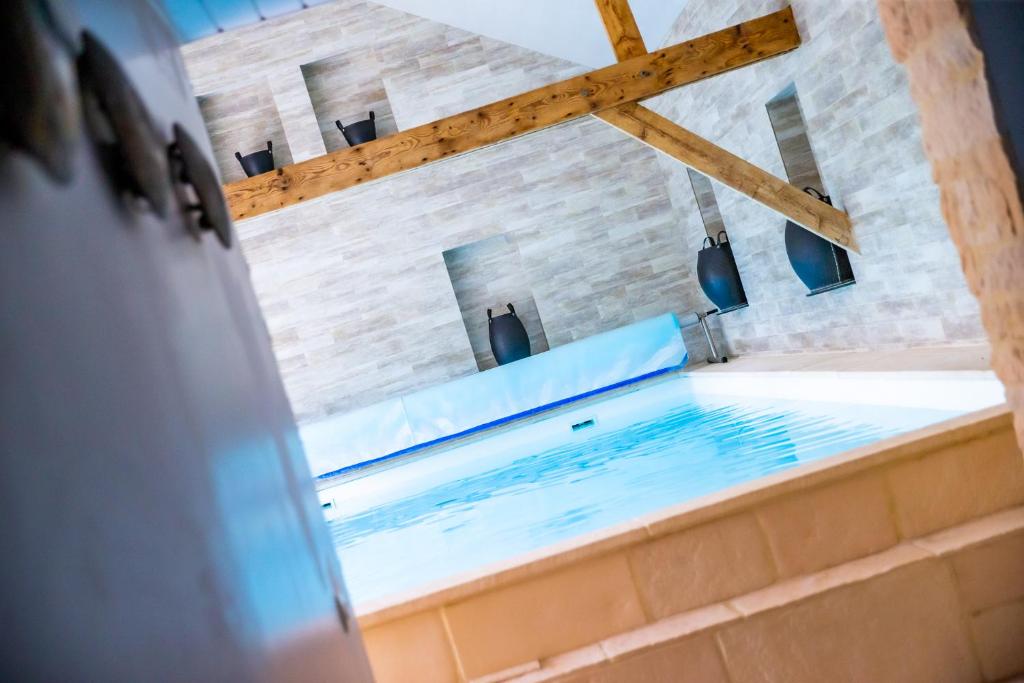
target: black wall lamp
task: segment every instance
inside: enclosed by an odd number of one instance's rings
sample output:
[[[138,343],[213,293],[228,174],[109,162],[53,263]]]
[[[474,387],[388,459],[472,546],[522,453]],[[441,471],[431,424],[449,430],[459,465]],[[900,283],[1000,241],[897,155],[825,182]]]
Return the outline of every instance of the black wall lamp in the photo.
[[[498,365],[503,365],[531,356],[531,351],[529,337],[524,325],[517,315],[512,304],[508,302],[507,307],[509,313],[497,316],[492,316],[492,309],[487,309],[489,333],[489,340],[493,355]]]
[[[856,282],[846,250],[792,222],[787,220],[785,234],[785,247],[790,263],[798,277],[810,291],[808,296],[812,296],[851,285]],[[806,187],[803,191],[832,206],[831,197],[823,194],[812,187]]]
[[[748,303],[735,259],[726,233],[723,229],[717,236],[717,240],[709,235],[705,239],[698,253],[697,264],[698,281],[705,294],[716,306],[720,314],[747,307]]]
[[[266,141],[267,149],[251,153],[243,156],[240,152],[236,151],[235,156],[245,172],[248,178],[272,171],[275,167],[272,141]]]
[[[340,120],[336,120],[335,124],[342,133],[347,143],[352,147],[377,139],[375,120],[375,113],[370,110],[368,119],[358,121],[347,126],[343,125]]]

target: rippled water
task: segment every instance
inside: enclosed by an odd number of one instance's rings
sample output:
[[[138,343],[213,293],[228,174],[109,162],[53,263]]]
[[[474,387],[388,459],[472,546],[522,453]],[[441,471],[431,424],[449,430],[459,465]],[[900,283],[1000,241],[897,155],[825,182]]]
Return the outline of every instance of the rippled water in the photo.
[[[357,603],[386,596],[470,570],[653,511],[951,416],[944,411],[724,397],[694,399],[682,388],[669,385],[641,391],[458,448],[436,453],[345,483],[329,491],[339,516],[329,523],[350,592]],[[571,424],[592,416],[596,426],[573,433]]]

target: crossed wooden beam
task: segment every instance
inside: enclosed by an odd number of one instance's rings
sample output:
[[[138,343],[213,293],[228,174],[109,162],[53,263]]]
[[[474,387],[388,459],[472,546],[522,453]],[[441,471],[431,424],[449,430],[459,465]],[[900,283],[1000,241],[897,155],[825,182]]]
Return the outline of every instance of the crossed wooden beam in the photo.
[[[839,246],[859,252],[849,216],[639,104],[639,100],[787,52],[801,45],[791,8],[649,53],[626,0],[595,0],[619,63],[379,139],[227,185],[225,191],[234,219],[241,220],[451,157],[591,114],[701,173],[715,179]]]

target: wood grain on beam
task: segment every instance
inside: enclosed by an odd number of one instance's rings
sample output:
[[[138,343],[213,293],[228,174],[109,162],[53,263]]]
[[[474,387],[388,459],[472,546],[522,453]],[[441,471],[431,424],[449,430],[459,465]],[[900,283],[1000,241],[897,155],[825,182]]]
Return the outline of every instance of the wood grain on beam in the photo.
[[[622,61],[645,54],[648,52],[630,7],[629,0],[594,0],[618,61]]]
[[[630,103],[594,114],[599,118],[695,170],[721,182],[837,245],[859,253],[848,215],[814,198],[788,183],[640,105]]]
[[[624,103],[648,97],[795,49],[801,43],[790,7],[708,35],[621,62],[617,64],[354,147],[289,166],[224,187],[234,219],[247,218],[500,142]]]

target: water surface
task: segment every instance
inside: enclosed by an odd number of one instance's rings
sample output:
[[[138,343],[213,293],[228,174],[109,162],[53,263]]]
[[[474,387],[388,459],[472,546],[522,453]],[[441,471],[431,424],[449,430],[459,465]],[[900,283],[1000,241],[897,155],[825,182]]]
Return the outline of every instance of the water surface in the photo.
[[[405,591],[678,503],[957,415],[954,411],[725,396],[693,396],[685,381],[672,380],[441,452],[417,456],[406,462],[338,485],[321,496],[334,502],[329,525],[352,598],[357,604]],[[593,418],[595,426],[573,431],[572,424]]]

